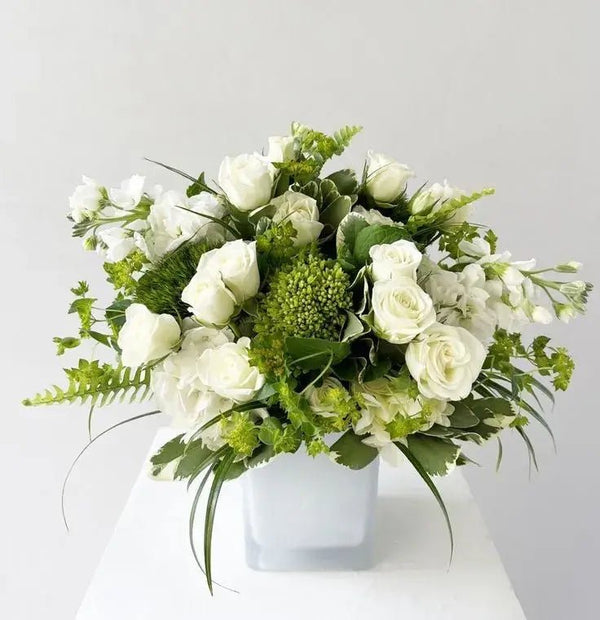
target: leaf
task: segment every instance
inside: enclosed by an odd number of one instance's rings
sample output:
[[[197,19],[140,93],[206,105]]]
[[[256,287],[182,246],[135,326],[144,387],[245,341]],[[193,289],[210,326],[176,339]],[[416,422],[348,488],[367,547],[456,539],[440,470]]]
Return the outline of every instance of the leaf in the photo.
[[[190,442],[185,445],[181,455],[181,459],[177,466],[174,477],[179,480],[188,478],[193,475],[199,473],[212,463],[215,457],[216,453],[204,446],[202,440],[198,439]]]
[[[66,529],[69,530],[68,522],[66,517],[65,502],[66,489],[72,473],[76,465],[81,458],[96,441],[113,430],[128,423],[142,419],[150,416],[157,415],[161,413],[159,410],[155,410],[142,414],[140,414],[114,424],[97,435],[87,443],[84,447],[76,456],[72,462],[65,476],[61,491],[61,512]]]
[[[334,230],[338,227],[340,223],[350,212],[354,201],[351,196],[339,196],[327,207],[321,211],[319,220],[324,224],[328,225]]]
[[[57,350],[56,354],[60,356],[64,354],[67,349],[72,349],[77,347],[81,344],[81,340],[79,338],[71,337],[54,337],[53,341],[57,346]]]
[[[353,169],[342,169],[331,174],[326,178],[334,183],[339,193],[343,195],[349,195],[356,194],[359,186],[358,180]]]
[[[454,428],[469,428],[477,425],[480,421],[479,417],[474,414],[469,407],[462,402],[454,402],[450,404],[454,407],[454,412],[449,417],[451,426]]]
[[[347,320],[342,336],[342,342],[346,342],[351,341],[357,338],[365,332],[365,327],[361,320],[353,313],[347,311]]]
[[[331,363],[334,364],[339,362],[350,354],[350,345],[346,342],[338,342],[317,338],[288,337],[285,341],[285,351],[293,363],[306,370],[321,369],[326,362],[331,359]]]
[[[357,236],[361,230],[369,226],[364,216],[357,213],[351,212],[339,224],[336,234],[336,242],[337,256],[344,269],[351,270],[357,268],[353,250]]]
[[[151,472],[151,476],[158,478],[167,466],[174,461],[180,459],[184,452],[186,445],[183,439],[184,435],[182,433],[166,443],[150,458]]]
[[[460,447],[445,439],[417,434],[407,436],[406,440],[410,451],[419,461],[426,472],[432,476],[442,476],[448,474],[454,467],[460,452]]]
[[[128,299],[117,299],[105,309],[105,317],[108,323],[117,333],[125,323],[125,310],[131,305],[132,301]]]
[[[355,470],[362,469],[371,463],[378,455],[378,449],[367,445],[350,429],[329,448],[338,455],[336,461],[341,464]]]
[[[366,227],[358,232],[353,249],[353,256],[357,264],[361,265],[366,264],[369,260],[369,250],[373,245],[393,243],[395,241],[409,238],[409,235],[403,227],[380,224],[374,224]]]
[[[208,499],[205,517],[204,538],[204,562],[206,579],[210,593],[213,594],[212,570],[212,537],[217,503],[223,483],[236,455],[232,449],[231,453],[224,457],[220,464],[216,468]]]
[[[430,489],[436,500],[443,514],[449,534],[450,540],[450,556],[449,561],[451,564],[452,561],[454,545],[454,538],[450,518],[444,502],[435,484],[420,462],[404,444],[399,442],[395,444],[406,457]]]
[[[213,194],[215,193],[213,189],[208,186],[205,181],[205,173],[203,172],[197,177],[199,178],[187,188],[186,193],[187,197],[191,197],[199,194],[204,191]]]
[[[24,406],[34,406],[56,404],[76,403],[83,404],[88,402],[97,406],[104,406],[110,404],[118,397],[121,402],[125,400],[132,402],[137,399],[143,401],[150,393],[150,382],[151,372],[148,368],[142,367],[136,369],[120,366],[113,367],[108,364],[100,364],[97,359],[91,361],[80,359],[78,367],[64,370],[68,380],[68,385],[65,389],[55,385],[32,397],[22,401]]]

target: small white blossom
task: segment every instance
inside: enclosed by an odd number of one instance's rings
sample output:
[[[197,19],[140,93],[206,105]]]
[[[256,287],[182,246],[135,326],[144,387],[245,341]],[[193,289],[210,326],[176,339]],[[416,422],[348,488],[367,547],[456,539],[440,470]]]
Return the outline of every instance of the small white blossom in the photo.
[[[93,217],[100,209],[102,205],[103,196],[102,189],[93,179],[83,176],[83,183],[75,188],[74,192],[69,199],[70,216],[75,223],[80,223]]]
[[[108,193],[111,203],[117,207],[124,210],[130,210],[138,205],[142,197],[145,177],[138,175],[135,175],[122,181],[120,188],[109,189]]]

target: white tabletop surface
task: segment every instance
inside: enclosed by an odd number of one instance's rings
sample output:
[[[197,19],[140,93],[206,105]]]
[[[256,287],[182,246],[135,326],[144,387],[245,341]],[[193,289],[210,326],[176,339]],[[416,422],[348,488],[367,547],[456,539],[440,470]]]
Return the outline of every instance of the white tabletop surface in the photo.
[[[438,483],[453,521],[456,554],[448,571],[448,540],[442,516],[432,496],[408,465],[394,469],[385,465],[381,468],[377,518],[377,563],[372,570],[360,572],[280,573],[254,572],[244,564],[240,485],[237,481],[225,485],[218,505],[213,544],[213,578],[240,593],[216,587],[214,597],[210,597],[202,574],[194,563],[186,536],[191,497],[182,483],[153,482],[142,469],[77,615],[77,620],[213,620],[241,618],[248,620],[368,620],[379,616],[394,619],[521,620],[525,618],[466,482],[458,470]],[[160,429],[153,450],[173,435],[170,429]],[[198,526],[203,522],[199,513]]]

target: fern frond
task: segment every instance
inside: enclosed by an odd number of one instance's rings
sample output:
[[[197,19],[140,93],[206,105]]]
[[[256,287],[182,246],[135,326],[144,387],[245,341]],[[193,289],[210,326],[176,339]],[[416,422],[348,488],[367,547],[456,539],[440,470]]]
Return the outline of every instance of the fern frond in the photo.
[[[111,404],[117,399],[121,402],[132,402],[136,400],[143,400],[150,395],[150,370],[142,367],[134,369],[120,365],[116,367],[106,364],[101,364],[96,360],[91,361],[80,359],[77,368],[64,369],[69,382],[66,388],[54,385],[30,398],[23,401],[24,406],[34,406],[55,404],[76,403],[82,404],[87,403],[97,407]]]
[[[408,219],[406,226],[410,232],[415,232],[424,227],[434,224],[438,225],[441,223],[447,222],[462,208],[486,196],[494,195],[495,191],[493,188],[483,188],[482,190],[468,194],[463,195],[446,201],[437,210],[432,207],[425,212],[411,215]],[[412,204],[418,194],[418,192],[409,200]]]
[[[352,139],[363,127],[358,126],[348,125],[343,127],[330,136],[310,128],[298,122],[292,122],[292,134],[299,143],[300,151],[301,155],[307,160],[313,162],[316,169],[316,175],[325,163],[335,155],[341,155]]]
[[[362,126],[354,125],[347,125],[334,132],[333,136],[332,136],[336,143],[338,149],[336,153],[338,155],[342,154],[344,150],[348,147],[352,139],[362,130]]]

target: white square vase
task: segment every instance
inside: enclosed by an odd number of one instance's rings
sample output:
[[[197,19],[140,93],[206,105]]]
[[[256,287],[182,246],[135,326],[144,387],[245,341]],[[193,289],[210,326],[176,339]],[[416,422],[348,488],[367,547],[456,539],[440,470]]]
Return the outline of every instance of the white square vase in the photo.
[[[378,479],[378,458],[362,470],[353,470],[332,462],[325,454],[314,458],[300,452],[280,455],[266,465],[246,472],[242,478],[243,486],[246,559],[248,566],[254,569],[278,571],[293,570],[358,570],[370,568],[373,562],[374,518]]]

